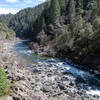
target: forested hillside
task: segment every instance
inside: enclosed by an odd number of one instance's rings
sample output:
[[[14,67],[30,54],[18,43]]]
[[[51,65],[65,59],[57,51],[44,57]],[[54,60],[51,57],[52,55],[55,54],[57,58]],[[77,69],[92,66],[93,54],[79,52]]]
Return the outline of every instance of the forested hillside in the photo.
[[[1,15],[0,18],[1,22],[2,20],[5,21],[7,23],[8,27],[12,28],[16,33],[16,36],[23,38],[28,38],[32,36],[32,32],[34,27],[33,28],[33,24],[38,16],[41,14],[43,7],[44,4],[42,4],[38,6],[33,8],[27,8],[20,11],[16,14],[14,15],[10,14],[6,15]]]
[[[12,19],[13,15],[12,14],[8,14],[6,15],[2,14],[1,16],[0,14],[0,19],[1,23],[3,20],[6,24],[7,22],[9,26],[9,21]]]
[[[87,65],[98,66],[100,65],[100,32],[100,1],[98,0],[49,0],[45,5],[41,15],[39,16],[34,24],[33,38],[36,38],[32,40],[34,40],[38,42],[39,44],[44,45],[52,45],[56,52],[55,56],[61,56],[67,58],[65,57],[72,59],[77,62],[83,64]]]
[[[33,32],[35,39],[32,39],[38,42],[39,44],[48,46],[47,45],[47,44],[51,46],[52,45],[56,52],[55,56],[60,56],[71,59],[78,63],[90,66],[94,66],[99,67],[100,65],[100,1],[98,0],[49,0],[45,5],[44,9],[41,15],[39,16],[34,24],[34,28],[35,27]]]
[[[38,6],[34,8],[30,8],[22,10],[11,18],[10,20],[6,20],[7,23],[9,27],[10,27],[16,32],[17,36],[24,37],[30,37],[33,41],[30,45],[31,48],[34,48],[34,42],[38,43],[39,46],[42,45],[42,47],[47,46],[49,46],[49,50],[48,48],[47,52],[54,52],[47,55],[52,56],[60,56],[62,57],[71,59],[78,63],[90,66],[95,66],[98,68],[100,65],[100,0],[47,0],[47,2]],[[42,50],[46,52],[43,47]],[[52,48],[53,50],[50,49]]]
[[[100,0],[47,0],[44,3],[32,8],[26,8],[20,11],[14,15],[10,14],[6,15],[0,15],[0,100],[100,100]],[[8,4],[8,12],[10,8],[10,3],[17,5],[23,2],[26,6],[25,0],[19,0],[18,2],[9,0],[9,4],[7,0],[2,2],[4,4]],[[12,9],[16,8],[13,4]],[[20,38],[12,38],[16,36]],[[35,5],[34,1],[32,5]],[[30,1],[26,2],[29,4]],[[40,0],[37,1],[40,2]]]
[[[15,33],[12,29],[8,28],[6,24],[4,23],[6,22],[0,22],[0,39],[13,39],[11,38],[15,37]]]

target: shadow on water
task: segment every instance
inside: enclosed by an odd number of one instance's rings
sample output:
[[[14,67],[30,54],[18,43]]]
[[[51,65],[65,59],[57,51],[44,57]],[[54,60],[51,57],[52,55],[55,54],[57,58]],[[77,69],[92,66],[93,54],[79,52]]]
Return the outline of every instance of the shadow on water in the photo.
[[[26,44],[25,46],[25,42],[30,42],[27,40],[19,40],[21,41],[17,41],[15,44],[13,50],[15,54],[16,52],[16,55],[20,58],[21,58],[22,61],[27,64],[31,63],[32,65],[33,61],[35,63],[41,60],[47,59],[47,57],[43,57],[34,53],[34,51],[30,50],[27,46]]]

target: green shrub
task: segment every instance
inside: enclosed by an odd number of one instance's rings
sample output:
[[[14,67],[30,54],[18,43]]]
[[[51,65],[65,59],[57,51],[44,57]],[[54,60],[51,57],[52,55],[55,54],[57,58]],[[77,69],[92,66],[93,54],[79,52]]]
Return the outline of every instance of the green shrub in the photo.
[[[0,96],[2,96],[6,95],[10,93],[10,86],[8,81],[7,80],[7,75],[6,74],[0,66]]]
[[[95,19],[94,20],[93,24],[96,29],[100,29],[100,17],[98,17]]]
[[[1,39],[13,39],[11,38],[15,37],[15,33],[12,29],[7,27],[6,23],[2,22],[0,22],[0,35]]]

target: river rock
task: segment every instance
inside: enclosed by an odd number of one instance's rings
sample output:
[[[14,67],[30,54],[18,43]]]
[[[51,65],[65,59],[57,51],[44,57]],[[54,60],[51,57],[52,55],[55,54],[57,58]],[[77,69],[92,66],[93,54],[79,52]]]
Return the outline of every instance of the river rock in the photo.
[[[10,96],[8,96],[0,98],[0,100],[12,100],[14,99]]]
[[[56,59],[51,59],[43,60],[43,62],[39,61],[39,62],[28,65],[24,63],[16,56],[15,57],[15,53],[11,52],[11,48],[7,47],[8,49],[4,51],[6,52],[1,52],[5,50],[0,50],[0,57],[1,62],[0,66],[2,66],[7,73],[8,75],[8,80],[12,83],[11,87],[13,92],[10,94],[11,100],[99,100],[99,97],[90,95],[86,93],[87,90],[89,86],[89,84],[88,84],[77,82],[77,75],[70,72],[71,69],[67,69],[68,68],[68,64],[66,69],[66,67],[65,66],[69,63],[64,63],[64,61],[60,61]],[[13,48],[14,44],[13,41],[9,43]],[[6,60],[2,60],[2,56],[3,58],[5,55]],[[72,63],[71,60],[70,63]],[[27,52],[30,53],[32,52]],[[80,73],[79,70],[78,72]],[[9,52],[9,56],[8,54]],[[72,65],[74,65],[73,63]],[[7,42],[8,44],[8,41]],[[65,72],[67,73],[64,73]],[[95,89],[95,86],[94,87]]]

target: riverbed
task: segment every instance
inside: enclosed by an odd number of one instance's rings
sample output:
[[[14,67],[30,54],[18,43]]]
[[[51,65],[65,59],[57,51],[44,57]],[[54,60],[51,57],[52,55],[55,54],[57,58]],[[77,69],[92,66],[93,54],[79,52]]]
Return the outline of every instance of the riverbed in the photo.
[[[40,57],[40,56],[35,54],[33,50],[32,52],[24,43],[25,41],[28,42],[25,40],[21,41],[17,41],[14,46],[13,50],[20,59],[27,64],[28,68],[34,73],[39,73],[39,75],[37,75],[41,78],[39,79],[50,81],[51,80],[54,84],[56,78],[61,78],[59,79],[58,79],[62,85],[62,86],[59,87],[63,87],[62,91],[63,91],[67,90],[63,88],[66,88],[67,88],[68,84],[72,85],[70,86],[72,87],[68,89],[72,91],[77,91],[78,88],[80,93],[81,94],[81,92],[85,92],[83,93],[82,94],[83,95],[84,93],[87,97],[88,99],[88,95],[92,96],[92,98],[93,99],[93,98],[96,100],[100,100],[100,80],[94,75],[86,71],[81,70],[77,68],[76,69],[76,65],[70,61],[69,61],[64,61],[66,60],[56,58],[54,59],[55,58],[50,58]],[[51,93],[48,95],[52,95],[51,94],[52,91],[55,92],[52,90],[49,91],[49,90],[48,87],[51,86],[49,82],[48,84],[50,85],[47,87],[48,91],[47,89],[48,92],[46,93]],[[35,66],[34,63],[37,64],[37,67],[33,67]],[[70,77],[68,81],[68,76]],[[55,75],[59,75],[59,77],[57,76]],[[44,74],[43,75],[43,76],[40,75]],[[73,89],[76,88],[76,90]],[[70,62],[70,66],[69,63],[69,62]],[[41,83],[40,80],[39,82]],[[96,96],[97,98],[95,99]],[[50,72],[51,70],[51,74]],[[50,77],[49,76],[50,73]],[[50,78],[50,80],[48,79]],[[44,91],[46,91],[45,89]],[[51,75],[52,74],[54,75]],[[65,81],[62,81],[63,80]]]
[[[0,66],[3,67],[6,72],[8,76],[8,79],[11,84],[12,92],[10,95],[12,99],[13,100],[100,100],[100,81],[95,75],[83,70],[77,68],[78,65],[76,65],[70,61],[59,58],[53,58],[43,57],[34,53],[34,51],[32,51],[23,43],[28,41],[24,40],[21,40],[17,39],[19,40],[5,41],[0,41],[0,59],[1,63]]]

